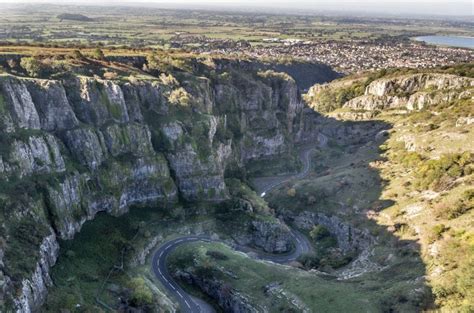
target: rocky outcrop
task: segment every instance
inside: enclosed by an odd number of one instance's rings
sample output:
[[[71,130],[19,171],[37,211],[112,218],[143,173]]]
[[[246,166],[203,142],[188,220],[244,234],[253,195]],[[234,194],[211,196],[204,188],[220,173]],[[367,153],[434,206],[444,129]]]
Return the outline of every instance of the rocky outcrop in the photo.
[[[11,151],[4,161],[6,168],[8,168],[11,175],[15,175],[15,174],[21,178],[33,174],[43,174],[60,173],[66,171],[64,159],[60,152],[60,145],[57,139],[51,135],[47,134],[42,135],[33,135],[23,140],[15,140],[11,145]]]
[[[294,216],[291,212],[287,212],[287,217],[293,221],[298,228],[310,230],[317,225],[322,225],[328,230],[330,234],[336,238],[337,242],[338,248],[342,254],[355,256],[349,264],[331,273],[339,279],[337,280],[343,280],[357,277],[369,272],[381,271],[384,267],[375,260],[374,255],[374,248],[376,244],[376,238],[370,234],[367,229],[359,229],[345,222],[336,216],[329,216],[320,213],[304,212]]]
[[[462,77],[454,75],[438,74],[432,73],[434,74],[418,74],[388,78],[379,79],[371,83],[366,90],[366,95],[382,96],[393,95],[404,93],[412,94],[425,89],[438,90],[455,90],[468,87],[474,87],[474,79]]]
[[[284,224],[280,223],[269,222],[263,221],[252,221],[253,239],[252,241],[254,245],[261,248],[265,251],[271,253],[282,253],[290,251],[292,247],[292,238],[290,234],[290,230]]]
[[[15,126],[19,128],[36,129],[40,129],[40,118],[29,92],[24,81],[9,77],[1,77],[0,84],[2,95],[2,108],[5,113],[8,113],[15,122]]]
[[[458,99],[469,99],[472,95],[474,84],[474,79],[452,75],[440,74],[415,74],[390,78],[383,78],[375,81],[368,85],[363,96],[357,97],[347,102],[343,107],[353,110],[362,110],[369,111],[389,109],[395,109],[420,110],[428,106],[447,102]],[[458,90],[467,90],[461,94]]]
[[[107,158],[107,150],[103,133],[94,129],[88,128],[78,128],[64,133],[65,144],[75,158],[81,165],[86,166],[91,170],[96,170]]]
[[[79,123],[67,99],[65,90],[60,82],[48,80],[32,80],[27,82],[27,88],[29,93],[38,113],[41,127],[41,129],[52,132],[75,128]]]
[[[291,250],[293,240],[288,227],[283,223],[281,223],[277,220],[270,220],[266,221],[256,220],[250,223],[246,232],[242,234],[234,236],[234,240],[242,247],[255,247],[269,253],[284,253]]]
[[[45,237],[39,249],[40,252],[40,256],[35,269],[31,277],[23,280],[21,284],[21,295],[14,300],[16,312],[27,312],[36,311],[42,304],[45,300],[47,295],[47,288],[51,286],[52,282],[49,273],[50,269],[56,262],[59,251],[59,246],[54,233],[51,228],[51,233],[49,236]]]
[[[375,239],[366,231],[358,229],[344,222],[336,216],[327,216],[320,213],[304,212],[294,217],[294,221],[298,228],[310,230],[316,225],[323,225],[337,240],[339,248],[345,253],[357,251],[361,251],[366,249],[375,242]]]
[[[230,144],[218,143],[217,149],[213,148],[213,143],[215,132],[215,119],[211,118],[203,123],[203,129],[208,131],[194,138],[186,134],[182,126],[177,122],[170,123],[165,125],[162,130],[165,138],[172,148],[167,154],[170,166],[175,175],[179,189],[183,198],[189,201],[201,199],[212,200],[222,200],[227,198],[228,196],[224,180],[224,173],[226,161],[230,156],[231,149]]]
[[[119,85],[114,82],[82,77],[74,80],[66,81],[66,89],[67,95],[78,119],[84,123],[96,126],[102,126],[109,122],[129,122],[129,117],[127,107],[126,107],[123,93]]]
[[[188,284],[196,286],[203,292],[216,301],[219,306],[225,312],[242,313],[261,312],[261,309],[255,308],[245,296],[230,286],[221,281],[215,279],[211,279],[199,276],[192,272],[179,271],[174,274],[174,276]]]

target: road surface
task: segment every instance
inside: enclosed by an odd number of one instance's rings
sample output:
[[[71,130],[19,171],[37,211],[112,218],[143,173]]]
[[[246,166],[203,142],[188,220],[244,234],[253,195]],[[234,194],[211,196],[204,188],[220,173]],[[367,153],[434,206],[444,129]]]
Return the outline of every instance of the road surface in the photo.
[[[217,242],[206,236],[184,236],[167,242],[160,247],[155,253],[153,257],[152,264],[153,272],[157,278],[167,290],[169,294],[175,298],[179,304],[181,311],[185,313],[211,313],[215,312],[212,306],[200,299],[193,297],[185,291],[174,281],[167,268],[166,260],[169,254],[181,245],[193,242]],[[307,237],[292,228],[290,231],[294,241],[294,249],[288,254],[268,254],[263,252],[240,246],[235,246],[234,249],[244,252],[252,252],[256,254],[259,259],[281,264],[286,264],[296,260],[300,256],[311,251],[311,245]],[[313,149],[307,148],[300,153],[301,160],[303,161],[303,169],[300,173],[290,176],[275,178],[268,184],[256,189],[263,197],[274,189],[291,180],[302,179],[310,173],[310,155]]]
[[[255,179],[256,185],[256,190],[260,193],[261,197],[265,197],[268,193],[282,185],[290,181],[305,178],[310,172],[311,167],[310,164],[310,158],[313,148],[311,147],[307,147],[300,152],[300,158],[303,163],[303,168],[301,172],[297,174],[286,176],[278,176],[269,178],[265,178],[259,179]]]

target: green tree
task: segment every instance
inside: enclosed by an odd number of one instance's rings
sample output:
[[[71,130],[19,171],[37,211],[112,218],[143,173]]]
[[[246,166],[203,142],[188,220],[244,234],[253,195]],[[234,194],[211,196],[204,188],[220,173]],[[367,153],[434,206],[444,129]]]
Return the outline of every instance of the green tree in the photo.
[[[45,66],[41,62],[41,61],[36,58],[32,57],[23,57],[25,58],[21,58],[20,65],[28,74],[29,76],[34,77],[39,77],[43,75],[45,70]]]

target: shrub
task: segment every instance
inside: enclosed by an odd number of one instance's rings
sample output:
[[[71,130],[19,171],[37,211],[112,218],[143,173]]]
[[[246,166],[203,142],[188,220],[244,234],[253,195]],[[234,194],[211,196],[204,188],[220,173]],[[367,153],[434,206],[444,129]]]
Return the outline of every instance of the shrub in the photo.
[[[317,225],[315,226],[314,226],[310,233],[311,238],[315,240],[319,240],[324,238],[330,236],[330,233],[328,229],[322,225]]]
[[[146,69],[149,70],[164,70],[161,65],[162,65],[156,53],[151,54],[147,55],[146,60],[147,60]]]
[[[447,227],[443,224],[440,224],[433,226],[430,231],[430,233],[428,237],[429,242],[432,243],[437,240],[441,239],[442,235],[446,230],[447,232]]]
[[[162,73],[159,78],[164,85],[169,86],[178,86],[179,84],[179,83],[176,78],[172,75],[171,74],[167,75],[163,73]]]
[[[291,76],[286,73],[282,72],[277,72],[272,70],[269,70],[265,71],[259,71],[257,74],[258,77],[266,79],[279,79],[287,81],[292,81],[293,79]]]
[[[34,77],[39,77],[44,75],[45,71],[45,66],[39,59],[32,57],[23,57],[25,58],[21,58],[20,66],[27,72],[29,76]]]
[[[185,107],[190,105],[191,101],[191,97],[187,91],[183,88],[182,87],[172,91],[168,98],[171,104],[176,105],[184,106]]]
[[[437,216],[442,218],[453,219],[460,217],[474,208],[474,189],[469,189],[464,192],[459,199],[453,203],[446,202],[438,203],[434,208]]]
[[[415,152],[407,152],[409,153],[405,153],[400,156],[400,160],[403,165],[407,167],[413,167],[419,165],[422,160],[422,156]]]
[[[147,286],[145,281],[143,278],[139,277],[135,278],[130,281],[129,286],[131,290],[131,301],[135,306],[139,306],[148,305],[153,303],[153,294],[149,287]]]
[[[452,182],[458,178],[465,175],[469,175],[472,171],[472,162],[474,155],[469,152],[466,152],[462,154],[448,154],[444,155],[438,160],[430,160],[425,162],[421,162],[416,171],[416,186],[422,189],[432,188],[439,191],[448,189],[452,186]]]
[[[287,190],[287,195],[290,197],[294,198],[296,195],[296,190],[295,188],[291,188]]]
[[[299,257],[298,260],[306,269],[310,269],[317,268],[320,266],[320,259],[316,254],[312,253],[307,253],[309,254],[304,254]]]
[[[18,64],[18,62],[17,61],[13,59],[9,59],[7,62],[7,64],[10,69],[14,69],[17,68]]]

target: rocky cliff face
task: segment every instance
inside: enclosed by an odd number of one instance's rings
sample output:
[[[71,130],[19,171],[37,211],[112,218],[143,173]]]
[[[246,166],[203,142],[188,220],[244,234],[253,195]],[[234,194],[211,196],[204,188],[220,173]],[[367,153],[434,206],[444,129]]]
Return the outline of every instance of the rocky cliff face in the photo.
[[[364,95],[353,99],[347,102],[343,107],[349,109],[370,111],[388,109],[395,109],[420,110],[431,105],[465,98],[469,99],[472,95],[474,86],[474,79],[452,75],[442,74],[416,74],[412,75],[379,79],[368,85]],[[466,90],[460,94],[459,90]]]
[[[255,220],[250,223],[246,232],[241,234],[235,234],[234,239],[239,246],[246,247],[255,247],[269,253],[284,253],[290,251],[292,247],[292,237],[288,228],[285,224],[281,223],[277,220],[261,221],[263,220]]]
[[[364,250],[374,243],[375,239],[366,231],[361,230],[351,226],[350,224],[345,223],[339,218],[335,216],[329,216],[319,213],[304,212],[292,218],[293,218],[296,225],[301,229],[311,230],[316,225],[323,225],[337,239],[338,247],[345,253],[357,251],[359,252]]]
[[[229,197],[223,174],[229,166],[242,169],[255,160],[270,159],[292,151],[294,145],[307,135],[314,134],[305,125],[311,112],[303,111],[295,81],[288,76],[272,72],[248,73],[228,67],[204,77],[176,73],[177,79],[170,76],[131,82],[110,81],[87,77],[52,80],[27,79],[8,76],[0,76],[0,203],[3,208],[0,230],[0,308],[24,312],[35,311],[42,302],[51,283],[48,272],[56,260],[58,247],[56,238],[71,239],[84,223],[102,211],[117,215],[125,213],[131,205],[152,205],[159,202],[192,201],[220,201]],[[287,247],[269,247],[271,251]],[[20,262],[23,253],[30,255]]]
[[[225,312],[246,313],[260,312],[262,308],[255,308],[246,297],[225,283],[216,279],[208,279],[200,276],[193,272],[189,271],[190,272],[179,271],[173,275],[189,284],[197,286],[199,288],[210,297],[214,299]]]

